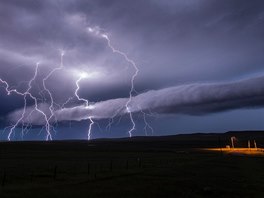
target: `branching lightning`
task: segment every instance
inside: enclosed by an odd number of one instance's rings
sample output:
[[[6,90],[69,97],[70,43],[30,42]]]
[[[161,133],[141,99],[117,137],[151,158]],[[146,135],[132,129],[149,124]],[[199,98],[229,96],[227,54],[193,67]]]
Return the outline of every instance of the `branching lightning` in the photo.
[[[75,95],[78,100],[84,102],[85,106],[85,108],[89,108],[89,101],[86,99],[79,96],[78,92],[80,89],[80,84],[79,84],[81,80],[87,78],[88,74],[84,72],[83,72],[78,76],[80,76],[75,83],[76,85]],[[88,118],[90,122],[88,131],[87,135],[87,139],[90,140],[91,136],[92,127],[94,123],[93,118],[92,120],[92,116],[88,116],[90,117]]]
[[[89,105],[89,101],[86,99],[80,97],[78,93],[78,92],[80,89],[80,84],[79,86],[80,81],[86,78],[87,76],[88,75],[84,72],[79,74],[81,75],[80,76],[75,83],[77,88],[76,87],[75,94],[76,98],[80,101],[84,102],[85,104],[86,109]]]
[[[141,111],[143,116],[143,119],[145,124],[144,129],[146,137],[148,134],[148,128],[151,132],[151,135],[153,135],[154,131],[153,129],[147,121],[146,115],[149,115],[145,113],[146,112]]]
[[[54,103],[55,105],[54,101],[51,91],[47,88],[46,83],[46,82],[52,75],[54,73],[57,71],[62,70],[64,66],[63,63],[64,51],[61,51],[60,60],[60,66],[56,68],[55,68],[44,78],[42,82],[44,90],[48,93],[50,100],[50,107],[49,105],[50,116],[48,118],[48,122],[50,122],[50,121],[54,115]]]
[[[110,131],[111,128],[113,123],[114,123],[114,119],[122,109],[122,107],[120,107],[109,120],[109,121],[106,127],[106,130]],[[121,119],[121,116],[120,117]]]
[[[7,95],[15,94],[20,96],[24,98],[24,103],[21,115],[12,126],[6,127],[6,129],[10,129],[8,135],[7,139],[10,141],[17,127],[22,124],[21,131],[22,129],[22,138],[26,132],[33,126],[25,120],[29,120],[35,110],[43,116],[45,124],[41,130],[42,131],[45,127],[46,133],[46,140],[52,140],[52,132],[55,132],[54,127],[50,123],[57,120],[55,114],[56,109],[55,105],[62,109],[74,98],[77,98],[78,101],[83,103],[85,108],[93,108],[90,104],[89,100],[84,98],[79,95],[80,88],[80,82],[91,75],[89,72],[89,76],[86,72],[81,72],[75,82],[76,88],[74,91],[74,95],[67,100],[64,104],[60,105],[55,102],[52,92],[48,87],[47,84],[48,81],[54,73],[63,69],[64,69],[63,57],[65,56],[63,50],[60,55],[60,65],[48,73],[42,80],[43,90],[39,92],[41,99],[37,98],[32,92],[33,83],[36,79],[38,75],[39,63],[36,64],[34,75],[27,83],[27,90],[24,92],[18,91],[17,89],[10,86],[7,81],[5,81],[0,78],[0,84],[3,84]],[[128,131],[129,136],[132,137],[132,133],[136,130],[136,123],[134,117],[131,103],[132,101],[133,95],[137,93],[135,89],[135,80],[139,72],[139,68],[135,62],[131,59],[130,59],[126,53],[117,49],[113,46],[111,41],[108,35],[97,28],[92,28],[88,27],[88,31],[101,38],[105,40],[108,46],[112,52],[117,54],[124,58],[124,60],[132,66],[134,71],[131,77],[130,82],[129,98],[127,100],[124,106],[119,109],[116,114],[112,116],[107,128],[111,129],[110,128],[114,120],[114,117],[117,116],[119,111],[125,111],[129,116],[131,123],[131,127]],[[90,116],[86,119],[90,122],[87,134],[87,139],[90,140],[93,126],[95,124],[93,115],[88,115]],[[48,109],[49,113],[47,115],[44,111],[40,109],[39,104],[47,101],[46,95],[48,95]],[[144,129],[146,134],[149,129],[153,134],[153,129],[148,123],[146,118],[146,114],[142,112],[145,125]],[[32,112],[27,113],[28,99],[32,100],[34,103]]]
[[[0,78],[0,82],[4,84],[5,85],[5,89],[7,93],[7,95],[14,93],[18,95],[23,96],[24,100],[24,105],[21,117],[20,117],[14,125],[12,125],[7,137],[10,142],[11,138],[11,137],[14,132],[15,129],[24,118],[25,116],[27,105],[27,97],[30,97],[34,102],[34,106],[36,111],[43,115],[44,118],[46,123],[45,126],[47,134],[46,139],[47,140],[52,140],[52,137],[50,131],[50,126],[49,121],[47,116],[43,111],[39,109],[38,105],[38,101],[37,99],[30,91],[32,88],[32,84],[33,82],[36,78],[38,73],[39,63],[37,63],[36,66],[35,72],[33,77],[28,83],[28,87],[26,91],[24,92],[19,92],[18,90],[14,89],[9,89],[9,84],[5,81],[1,79]],[[22,134],[24,134],[24,129],[22,125]]]
[[[135,62],[127,56],[127,54],[115,48],[112,44],[110,39],[107,34],[99,32],[101,31],[99,30],[101,29],[88,27],[88,31],[91,33],[95,33],[94,34],[103,38],[107,41],[108,47],[111,49],[113,53],[116,53],[122,56],[126,61],[132,65],[135,71],[131,78],[131,85],[129,93],[129,98],[126,103],[126,110],[129,115],[132,125],[128,132],[129,136],[132,137],[132,132],[136,129],[136,125],[133,117],[132,112],[130,109],[130,104],[132,100],[133,94],[135,91],[136,93],[134,83],[139,71],[139,69]]]

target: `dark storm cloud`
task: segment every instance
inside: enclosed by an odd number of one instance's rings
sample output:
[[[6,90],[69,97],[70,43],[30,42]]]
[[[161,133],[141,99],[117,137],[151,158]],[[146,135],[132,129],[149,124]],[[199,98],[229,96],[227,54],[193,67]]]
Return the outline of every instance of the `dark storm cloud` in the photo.
[[[246,76],[253,76],[263,74],[264,50],[263,36],[264,32],[264,4],[262,0],[148,0],[144,1],[116,0],[44,0],[1,0],[0,5],[0,78],[9,82],[12,87],[16,87],[20,90],[25,90],[27,83],[34,74],[36,62],[40,62],[40,71],[31,91],[41,101],[50,102],[47,92],[43,98],[39,93],[43,89],[42,80],[52,69],[60,65],[60,56],[61,50],[65,51],[64,62],[64,69],[56,73],[47,81],[47,87],[51,90],[56,103],[61,104],[73,95],[76,86],[75,82],[78,77],[78,72],[97,73],[96,77],[80,81],[80,95],[95,102],[95,109],[84,109],[74,100],[71,105],[73,109],[65,109],[61,116],[68,115],[69,120],[74,119],[79,120],[91,113],[99,118],[108,118],[116,114],[120,115],[124,113],[124,104],[127,99],[118,99],[128,97],[130,82],[133,69],[121,56],[112,53],[104,39],[95,36],[87,33],[87,27],[99,27],[108,34],[114,46],[128,54],[138,65],[140,71],[136,81],[136,88],[140,94],[134,97],[131,108],[136,112],[147,109],[163,113],[201,114],[229,109],[262,105],[262,95],[256,91],[262,87],[254,83],[260,82],[263,78],[240,82],[237,88],[237,83],[229,84],[200,84],[196,82],[220,82],[240,79]],[[21,98],[14,95],[6,97],[0,84],[1,117],[18,108],[23,106]],[[248,85],[254,84],[250,90],[240,85]],[[239,94],[235,95],[236,91],[228,92],[229,88],[233,90],[239,89]],[[39,117],[41,123],[39,116],[35,115],[35,122]],[[182,84],[195,83],[191,85]]]
[[[163,114],[183,114],[196,115],[222,111],[240,108],[252,108],[264,105],[264,77],[260,77],[256,78],[229,83],[219,84],[194,84],[178,86],[159,90],[154,90],[134,96],[131,103],[129,106],[130,111],[136,113],[136,112],[147,111],[155,112]],[[75,107],[71,113],[71,109],[58,111],[57,114],[59,120],[63,120],[64,112],[69,115],[78,118],[75,120],[80,120],[83,118],[87,119],[87,117],[91,116],[99,119],[110,118],[116,115],[122,115],[127,113],[124,107],[128,99],[112,99],[114,100],[105,101],[94,104],[92,110],[86,110],[82,107]]]
[[[263,1],[254,1],[254,3],[247,1],[202,1],[137,1],[136,3],[131,1],[110,1],[105,7],[100,4],[102,13],[99,8],[100,18],[92,17],[92,21],[102,24],[113,33],[113,38],[117,40],[138,59],[143,62],[141,65],[142,78],[145,80],[146,75],[150,68],[156,68],[152,73],[151,77],[158,80],[161,85],[164,78],[173,83],[184,80],[191,81],[199,80],[228,79],[240,74],[245,74],[248,72],[262,70],[263,56],[263,44],[259,42],[263,34]],[[131,41],[133,41],[133,49],[131,49]],[[161,73],[164,69],[171,73],[165,72]]]
[[[68,13],[64,8],[63,2],[55,1],[33,1],[35,2],[27,1],[24,3],[13,1],[4,1],[0,7],[3,11],[0,25],[1,35],[1,47],[0,52],[1,58],[0,77],[6,80],[13,86],[19,86],[22,81],[29,81],[35,69],[36,62],[41,62],[40,68],[39,78],[44,78],[51,69],[60,65],[60,51],[64,49],[65,53],[64,64],[65,68],[61,72],[56,72],[48,83],[48,86],[54,94],[54,98],[58,99],[58,102],[63,102],[74,92],[76,79],[78,79],[74,72],[76,70],[91,72],[95,70],[102,73],[102,75],[110,76],[109,73],[112,73],[113,67],[110,65],[117,65],[117,62],[122,65],[115,67],[119,74],[114,73],[110,78],[118,79],[116,77],[123,72],[121,68],[126,68],[126,63],[119,57],[113,56],[110,50],[105,53],[106,42],[87,34],[86,28],[88,24],[86,22],[87,16],[81,13]],[[93,82],[86,80],[90,86],[89,93],[96,89],[94,85],[100,87],[111,84],[107,79],[103,82],[95,79]],[[35,92],[39,92],[38,88],[43,89],[40,79],[39,85],[34,87]],[[119,76],[124,80],[129,74]],[[111,83],[116,86],[116,82]]]
[[[248,79],[236,82],[217,84],[192,84],[179,86],[158,90],[154,90],[143,93],[133,97],[131,102],[129,105],[129,110],[133,113],[146,112],[148,111],[163,114],[179,114],[198,115],[240,108],[252,108],[264,105],[264,77],[257,77],[259,78]],[[78,106],[71,108],[66,108],[55,112],[55,120],[58,121],[73,120],[77,121],[89,119],[89,117],[96,119],[108,119],[117,116],[121,116],[127,114],[126,108],[125,106],[129,98],[120,98],[100,102],[93,104],[88,108],[82,106]],[[28,118],[22,121],[25,122],[29,122],[33,124],[43,124],[44,122],[43,117],[35,112],[34,115],[28,116],[34,109],[29,107],[26,114]],[[9,115],[9,119],[14,122],[21,116],[23,109],[16,111]],[[42,105],[41,109],[48,112],[48,106]]]
[[[145,1],[113,0],[85,1],[81,0],[71,1],[1,1],[1,21],[0,25],[1,37],[1,61],[9,61],[9,64],[1,64],[1,76],[8,80],[13,79],[17,83],[24,79],[15,75],[3,75],[11,66],[26,65],[33,71],[35,62],[40,61],[47,70],[59,65],[59,50],[63,48],[66,52],[64,63],[67,69],[73,68],[82,69],[94,69],[101,68],[104,72],[104,81],[108,80],[107,84],[100,79],[96,82],[87,82],[87,89],[82,91],[84,95],[89,92],[94,97],[105,95],[96,93],[97,87],[103,92],[113,88],[123,90],[124,80],[128,84],[131,71],[127,72],[123,70],[127,65],[122,58],[112,54],[103,40],[89,36],[85,30],[87,26],[99,26],[109,33],[114,44],[128,53],[139,65],[141,71],[137,80],[137,86],[139,90],[165,87],[187,82],[230,79],[252,72],[262,71],[264,59],[262,55],[264,50],[263,43],[261,42],[264,31],[263,23],[264,19],[264,1],[257,0],[253,3],[245,0],[227,0],[219,1],[193,0],[161,1],[153,0]],[[73,77],[65,75],[55,77],[59,83],[64,84],[66,78],[69,82],[67,87],[72,87],[67,91],[50,85],[58,95],[66,92],[71,93],[74,87],[72,83]],[[111,88],[107,85],[112,81]],[[110,98],[116,98],[112,94]],[[147,88],[146,84],[151,87]]]

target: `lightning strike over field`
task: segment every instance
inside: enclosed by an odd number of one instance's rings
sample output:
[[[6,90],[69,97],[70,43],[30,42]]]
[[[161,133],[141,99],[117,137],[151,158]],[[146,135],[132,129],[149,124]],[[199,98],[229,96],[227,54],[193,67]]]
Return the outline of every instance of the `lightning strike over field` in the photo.
[[[75,83],[76,85],[75,95],[79,102],[80,101],[81,101],[85,103],[85,108],[89,108],[89,101],[86,99],[79,96],[78,91],[80,90],[80,86],[79,84],[81,80],[87,78],[88,76],[89,75],[85,72],[81,72],[79,75],[79,77]],[[87,134],[87,139],[90,140],[91,135],[92,127],[94,123],[94,122],[92,118],[92,116],[88,116],[90,117],[88,118],[90,122],[89,127]]]
[[[89,120],[90,122],[87,136],[87,139],[90,140],[91,136],[92,127],[94,124],[94,122],[91,116],[90,115]]]
[[[144,129],[146,137],[148,134],[148,128],[151,132],[151,135],[153,135],[154,131],[153,129],[148,122],[146,116],[147,114],[145,112],[141,111],[143,116],[143,119],[145,124]]]
[[[47,134],[46,139],[47,140],[52,140],[52,137],[50,131],[50,126],[48,118],[44,111],[40,110],[38,106],[38,102],[37,98],[30,93],[30,91],[32,88],[32,84],[33,82],[36,78],[38,74],[39,63],[37,63],[36,66],[33,78],[28,82],[28,87],[26,91],[24,92],[20,92],[15,89],[13,89],[9,90],[9,84],[5,81],[1,79],[0,78],[0,82],[4,84],[5,85],[5,89],[7,93],[7,95],[11,95],[9,94],[14,93],[18,95],[23,96],[24,100],[24,105],[21,117],[18,119],[14,125],[12,125],[7,137],[10,142],[11,138],[11,137],[17,127],[23,120],[25,116],[27,105],[27,97],[30,97],[34,102],[34,106],[36,111],[43,115],[44,118],[46,123],[45,125]],[[22,127],[22,134],[24,134],[23,129],[24,131],[23,125]]]
[[[107,41],[108,47],[111,49],[113,53],[116,53],[122,56],[126,61],[132,65],[135,71],[131,78],[131,85],[129,93],[129,98],[126,103],[126,110],[129,115],[132,125],[128,132],[130,137],[132,137],[132,132],[136,129],[136,125],[133,117],[132,112],[130,109],[130,104],[132,100],[133,94],[133,92],[137,92],[135,91],[134,82],[136,77],[137,77],[139,70],[139,69],[135,62],[127,56],[127,54],[115,48],[112,44],[110,39],[107,34],[103,33],[101,33],[100,28],[96,27],[94,28],[88,27],[88,30],[89,32],[94,34],[103,38]]]
[[[83,72],[79,74],[81,75],[80,76],[75,83],[77,88],[76,87],[75,94],[76,98],[80,101],[84,102],[85,103],[85,107],[86,109],[89,105],[89,101],[86,99],[80,97],[78,93],[78,92],[80,89],[80,84],[79,86],[80,81],[86,78],[87,78],[87,73]]]
[[[43,80],[43,82],[42,80],[44,90],[48,93],[50,100],[50,104],[49,109],[51,114],[50,115],[48,119],[49,122],[53,116],[54,118],[54,101],[51,91],[47,88],[46,83],[46,82],[52,75],[54,73],[57,71],[62,70],[64,66],[63,67],[63,63],[64,51],[61,51],[60,58],[60,66],[58,67],[53,69]]]
[[[51,78],[54,73],[64,69],[64,65],[63,61],[64,53],[65,52],[61,51],[60,58],[60,65],[49,72],[42,80],[43,90],[38,93],[42,98],[42,102],[37,97],[33,95],[32,90],[32,84],[36,79],[38,72],[39,64],[37,63],[34,75],[32,79],[28,82],[28,86],[26,92],[20,92],[15,89],[10,87],[7,81],[0,79],[0,83],[3,84],[7,95],[14,93],[18,95],[23,96],[24,100],[24,104],[21,115],[17,120],[16,118],[15,124],[6,128],[11,128],[8,134],[8,140],[11,140],[12,135],[19,124],[22,124],[22,136],[24,136],[24,132],[28,132],[28,128],[30,128],[33,126],[27,120],[31,117],[34,111],[39,112],[43,116],[45,124],[45,128],[47,133],[45,140],[53,140],[51,132],[52,131],[56,132],[54,128],[50,123],[55,121],[57,124],[57,119],[55,115],[55,105],[59,107],[60,110],[64,109],[67,104],[75,97],[76,97],[78,101],[84,103],[84,108],[90,108],[89,104],[89,100],[84,98],[79,95],[80,86],[80,82],[84,79],[89,77],[93,77],[95,73],[78,72],[78,77],[75,82],[76,88],[74,92],[74,96],[70,97],[65,103],[61,105],[56,103],[53,96],[52,92],[47,85],[47,81]],[[110,128],[113,122],[114,117],[118,115],[120,111],[125,111],[126,114],[128,114],[132,125],[128,132],[130,138],[134,130],[136,130],[136,125],[133,114],[132,106],[131,102],[134,94],[137,93],[134,86],[136,77],[137,77],[139,70],[137,64],[133,60],[129,58],[127,54],[117,49],[113,46],[109,37],[106,33],[104,33],[97,27],[94,28],[88,28],[89,32],[103,39],[107,42],[107,46],[111,49],[112,52],[117,54],[124,58],[126,62],[130,64],[133,67],[134,71],[133,75],[131,76],[130,85],[129,96],[125,104],[112,116],[107,128],[111,129]],[[87,137],[90,141],[93,125],[95,124],[93,115],[88,115],[90,116],[86,119],[90,121]],[[153,132],[152,127],[148,123],[145,116],[146,116],[144,112],[142,112],[145,125],[144,129],[146,133],[148,129]],[[27,111],[28,106],[27,101],[29,98],[34,101],[34,106],[33,110],[29,113]],[[48,114],[44,111],[39,108],[40,102],[44,104],[47,102],[48,101]],[[45,92],[48,96],[48,100],[46,101]],[[40,90],[39,84],[37,84],[39,88]]]

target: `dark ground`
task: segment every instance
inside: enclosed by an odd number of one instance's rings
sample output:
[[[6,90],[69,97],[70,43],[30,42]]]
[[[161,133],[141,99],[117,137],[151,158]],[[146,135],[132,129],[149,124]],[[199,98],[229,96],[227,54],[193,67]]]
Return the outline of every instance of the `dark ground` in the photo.
[[[83,141],[33,142],[20,142],[0,143],[0,197],[81,197],[105,197],[109,198],[114,197],[189,197],[264,197],[264,158],[260,156],[251,156],[231,155],[202,151],[194,148],[217,147],[230,144],[230,137],[237,136],[236,146],[247,146],[247,139],[256,140],[259,147],[264,147],[264,132],[230,132],[225,134],[204,134],[182,135],[166,137],[137,137],[128,139]]]

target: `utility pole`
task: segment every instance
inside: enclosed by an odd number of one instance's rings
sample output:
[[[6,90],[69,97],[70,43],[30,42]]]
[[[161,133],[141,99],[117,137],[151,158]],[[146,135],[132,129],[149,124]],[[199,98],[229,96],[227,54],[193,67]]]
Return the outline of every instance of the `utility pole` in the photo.
[[[257,149],[257,145],[255,139],[254,141],[254,145],[255,149]]]
[[[250,151],[251,147],[250,140],[248,140],[248,148]]]
[[[236,139],[233,135],[231,138],[231,143],[233,150],[234,148],[234,140]]]

